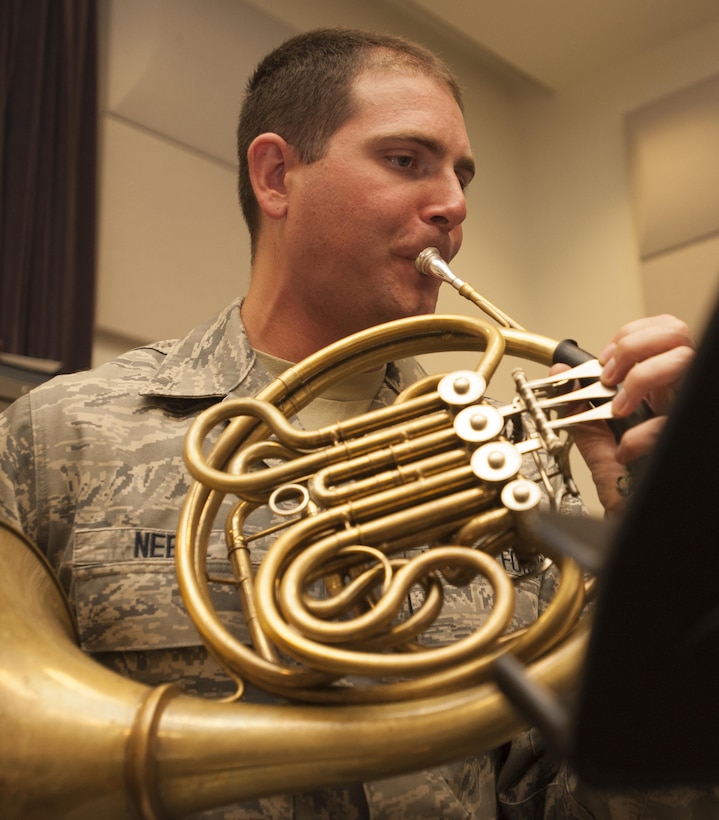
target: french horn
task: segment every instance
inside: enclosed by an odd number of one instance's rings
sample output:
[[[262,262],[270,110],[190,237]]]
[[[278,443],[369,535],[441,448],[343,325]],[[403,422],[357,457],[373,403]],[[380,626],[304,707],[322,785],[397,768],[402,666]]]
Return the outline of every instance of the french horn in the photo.
[[[84,655],[77,646],[72,613],[54,574],[36,547],[8,525],[1,525],[0,624],[0,815],[5,818],[174,818],[260,796],[400,774],[492,749],[520,731],[526,723],[493,679],[496,660],[510,654],[522,664],[528,680],[555,693],[575,686],[587,641],[586,574],[573,560],[538,538],[532,523],[541,502],[559,506],[562,494],[575,492],[568,465],[571,425],[610,415],[607,390],[599,384],[597,361],[580,364],[566,376],[534,380],[515,370],[516,398],[506,407],[485,399],[486,387],[505,354],[548,365],[559,359],[587,359],[573,346],[526,331],[456,277],[433,248],[418,257],[418,271],[447,281],[495,320],[437,315],[398,320],[341,340],[286,371],[254,398],[227,400],[201,413],[187,434],[185,456],[194,481],[181,510],[177,538],[177,575],[185,606],[209,651],[241,685],[245,680],[280,697],[276,705],[210,701],[186,695],[170,684],[153,688],[119,677]],[[440,350],[473,350],[481,354],[476,370],[429,377],[412,386],[392,405],[319,430],[302,431],[287,420],[335,381],[394,359]],[[427,646],[422,637],[441,611],[445,584],[466,584],[479,573],[494,590],[494,607],[482,627],[449,645]],[[226,523],[228,557],[253,645],[245,645],[215,614],[206,563],[207,537],[226,499],[234,499]],[[541,573],[553,564],[560,576],[555,598],[534,624],[512,632],[513,584],[496,557],[511,546],[527,572]],[[251,564],[254,534],[245,527],[255,510],[270,504],[281,520],[269,535],[275,540],[256,573]],[[423,605],[407,613],[408,591],[417,589]],[[573,377],[589,378],[573,391]]]

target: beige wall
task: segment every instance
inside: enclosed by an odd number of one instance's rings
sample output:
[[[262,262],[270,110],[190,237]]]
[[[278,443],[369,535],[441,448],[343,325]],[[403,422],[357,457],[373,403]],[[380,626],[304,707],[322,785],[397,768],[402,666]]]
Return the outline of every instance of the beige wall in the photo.
[[[713,25],[624,63],[550,98],[523,105],[529,219],[528,252],[532,259],[529,287],[533,287],[537,312],[554,323],[560,314],[566,322],[566,332],[578,335],[586,345],[597,350],[619,324],[655,309],[678,311],[677,289],[686,289],[686,278],[695,264],[708,265],[713,274],[693,296],[690,316],[698,332],[701,327],[701,311],[693,311],[711,301],[719,275],[719,257],[716,250],[688,251],[685,274],[659,292],[649,280],[647,293],[644,289],[640,244],[631,185],[626,120],[637,109],[691,87],[703,79],[719,74],[719,25]],[[712,165],[707,168],[706,185],[715,184],[716,154]],[[715,214],[715,229],[719,232],[719,214]]]
[[[454,265],[457,274],[472,282],[484,295],[531,330],[557,338],[572,336],[597,353],[621,323],[654,308],[671,309],[677,266],[710,270],[692,301],[706,306],[719,270],[716,245],[684,248],[666,275],[668,259],[651,259],[653,273],[641,265],[628,162],[626,119],[635,110],[719,73],[719,26],[708,27],[563,89],[548,91],[486,56],[469,53],[463,41],[426,24],[426,18],[408,13],[409,3],[347,0],[245,0],[103,0],[104,36],[99,272],[96,364],[136,343],[180,335],[244,290],[248,273],[248,245],[235,194],[234,125],[246,76],[263,53],[295,31],[316,25],[349,24],[411,35],[444,54],[465,86],[468,129],[478,161],[478,176],[470,189],[465,244]],[[440,312],[472,313],[475,309],[449,289],[440,297]],[[474,355],[428,358],[432,369],[470,365]],[[506,399],[504,386],[494,385],[494,393]],[[660,299],[654,286],[664,281]]]

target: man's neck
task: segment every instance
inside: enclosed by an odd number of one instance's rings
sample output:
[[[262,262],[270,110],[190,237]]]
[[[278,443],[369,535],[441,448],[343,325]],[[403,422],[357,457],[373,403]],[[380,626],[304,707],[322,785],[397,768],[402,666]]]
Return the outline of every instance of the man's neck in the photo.
[[[262,294],[250,289],[241,307],[242,318],[249,341],[253,348],[289,362],[297,362],[315,352],[331,341],[323,339],[316,324],[301,316],[297,307],[291,297],[285,298],[278,292]]]
[[[279,254],[268,252],[267,244],[261,244],[255,257],[248,291],[242,305],[241,314],[248,338],[253,348],[286,361],[298,362],[345,334],[333,332],[333,325],[318,313],[317,306],[302,299],[302,293],[297,290],[301,287],[301,277],[295,267]]]

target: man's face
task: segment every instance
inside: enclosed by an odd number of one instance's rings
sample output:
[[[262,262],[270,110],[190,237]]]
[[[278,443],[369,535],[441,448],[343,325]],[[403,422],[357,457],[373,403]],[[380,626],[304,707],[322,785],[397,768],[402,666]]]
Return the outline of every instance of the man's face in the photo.
[[[427,246],[436,246],[447,261],[459,250],[466,207],[463,189],[474,175],[470,149],[461,111],[448,89],[426,76],[373,69],[360,75],[353,86],[357,112],[332,135],[323,158],[311,164],[298,164],[287,174],[288,206],[285,238],[294,255],[292,261],[298,306],[313,325],[325,328],[328,341],[384,321],[434,311],[440,281],[418,274],[413,264],[418,253]]]

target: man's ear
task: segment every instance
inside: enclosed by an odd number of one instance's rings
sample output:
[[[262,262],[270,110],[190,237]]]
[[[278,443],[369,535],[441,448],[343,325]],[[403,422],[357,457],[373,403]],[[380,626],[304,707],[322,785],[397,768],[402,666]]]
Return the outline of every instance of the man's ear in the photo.
[[[279,219],[285,215],[287,207],[287,193],[285,183],[285,174],[295,155],[288,143],[277,134],[268,132],[257,136],[249,146],[247,156],[249,175],[258,204],[263,213],[271,219]]]

